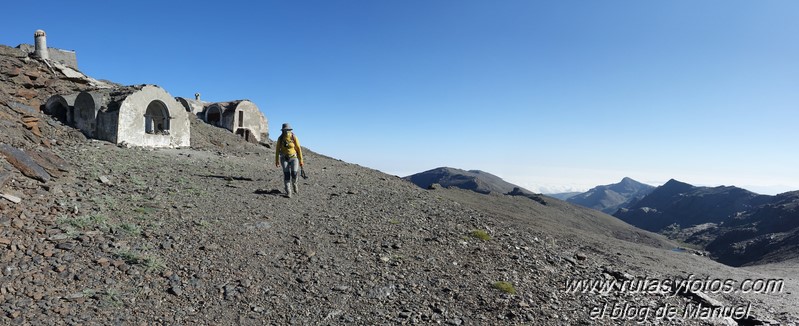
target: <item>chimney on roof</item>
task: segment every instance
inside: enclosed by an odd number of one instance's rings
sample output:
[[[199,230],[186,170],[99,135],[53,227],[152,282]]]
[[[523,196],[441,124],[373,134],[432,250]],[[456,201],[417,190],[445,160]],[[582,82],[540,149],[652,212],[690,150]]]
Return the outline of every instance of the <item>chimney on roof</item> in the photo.
[[[42,29],[36,30],[34,35],[35,39],[34,46],[35,44],[34,56],[43,59],[49,59],[49,54],[46,43],[46,34]]]

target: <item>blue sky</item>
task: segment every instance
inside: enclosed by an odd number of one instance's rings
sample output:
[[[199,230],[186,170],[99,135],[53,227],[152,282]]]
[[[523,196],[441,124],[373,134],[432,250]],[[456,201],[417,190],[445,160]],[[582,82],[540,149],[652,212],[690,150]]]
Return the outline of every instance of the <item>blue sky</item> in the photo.
[[[79,67],[87,75],[124,84],[159,84],[174,96],[191,97],[198,91],[206,101],[251,100],[266,114],[274,139],[282,122],[291,122],[304,146],[323,154],[401,176],[442,166],[483,170],[535,191],[585,190],[596,185],[614,183],[626,176],[656,186],[672,178],[699,186],[735,185],[766,194],[799,189],[799,127],[799,1],[581,1],[358,0],[274,1],[143,1],[37,1],[36,7],[18,1],[5,4],[0,25],[0,44],[32,43],[35,29],[45,29],[49,46],[77,51]]]

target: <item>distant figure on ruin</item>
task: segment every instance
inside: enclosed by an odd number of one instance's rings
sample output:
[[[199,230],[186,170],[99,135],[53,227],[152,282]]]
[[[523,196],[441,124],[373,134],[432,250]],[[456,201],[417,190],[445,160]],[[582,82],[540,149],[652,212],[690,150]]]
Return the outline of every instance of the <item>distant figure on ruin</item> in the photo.
[[[285,191],[288,198],[292,198],[292,193],[298,193],[297,177],[300,170],[304,165],[300,143],[294,133],[292,128],[288,123],[284,123],[281,130],[282,132],[277,141],[275,164],[276,167],[282,167],[284,176]]]

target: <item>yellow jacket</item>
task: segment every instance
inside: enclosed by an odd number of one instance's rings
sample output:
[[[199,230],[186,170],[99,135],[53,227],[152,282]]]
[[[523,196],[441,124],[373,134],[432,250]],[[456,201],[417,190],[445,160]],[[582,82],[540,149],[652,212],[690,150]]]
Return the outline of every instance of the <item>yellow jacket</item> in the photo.
[[[301,148],[300,144],[296,136],[290,130],[278,137],[276,151],[276,156],[275,160],[276,164],[280,164],[280,155],[286,156],[291,158],[295,157],[299,159],[300,164],[304,164]]]

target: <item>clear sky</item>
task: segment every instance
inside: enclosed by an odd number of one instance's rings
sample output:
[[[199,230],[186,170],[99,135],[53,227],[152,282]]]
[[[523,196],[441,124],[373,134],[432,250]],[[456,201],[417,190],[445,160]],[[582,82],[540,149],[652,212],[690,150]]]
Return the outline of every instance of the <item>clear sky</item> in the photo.
[[[587,189],[596,185],[615,183],[625,176],[657,186],[672,178],[698,186],[735,185],[768,195],[799,188],[799,1],[672,0],[666,1],[403,0],[157,1],[68,1],[4,2],[0,22],[0,45],[32,44],[35,29],[46,30],[49,46],[76,51],[80,70],[93,77],[125,84],[158,84],[175,96],[191,98],[198,91],[206,101],[252,100],[267,115],[273,140],[278,135],[281,123],[290,121],[303,145],[319,153],[400,176],[443,166],[486,171],[540,193]]]

